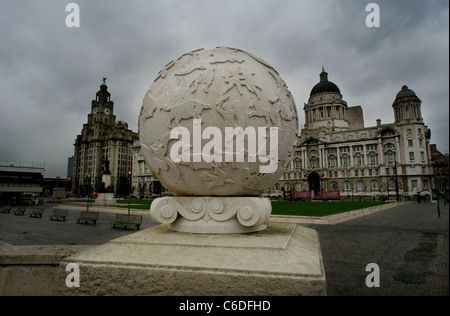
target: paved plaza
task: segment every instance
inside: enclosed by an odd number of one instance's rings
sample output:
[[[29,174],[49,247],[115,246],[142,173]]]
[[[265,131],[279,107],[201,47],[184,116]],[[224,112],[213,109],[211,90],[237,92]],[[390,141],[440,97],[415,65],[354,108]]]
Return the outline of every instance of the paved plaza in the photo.
[[[334,225],[314,224],[299,224],[318,230],[325,269],[328,295],[336,296],[397,295],[449,295],[449,226],[448,203],[445,207],[441,199],[440,208],[441,217],[438,217],[437,204],[427,203],[409,203]],[[49,216],[52,212],[53,204],[45,204],[45,212],[43,218],[34,218],[27,216],[16,216],[12,214],[0,214],[0,245],[99,245],[128,234],[132,234],[136,230],[115,229],[111,227],[116,215],[112,211],[127,212],[123,210],[105,208],[100,213],[97,225],[77,224],[75,218],[80,214],[78,209],[69,210],[68,220],[64,222],[49,221]],[[366,271],[366,266],[371,263],[377,264],[380,271],[380,287],[366,287],[366,278],[372,271]],[[147,214],[149,212],[131,211],[135,213],[144,214],[141,230],[157,225]]]

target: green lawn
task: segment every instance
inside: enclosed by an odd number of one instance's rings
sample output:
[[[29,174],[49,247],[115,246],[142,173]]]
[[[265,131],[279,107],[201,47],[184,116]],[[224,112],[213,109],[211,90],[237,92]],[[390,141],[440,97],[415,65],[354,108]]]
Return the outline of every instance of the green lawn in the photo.
[[[386,204],[386,202],[374,201],[329,201],[299,202],[291,201],[293,202],[285,201],[272,201],[272,214],[275,215],[314,216],[326,216],[370,207],[380,205]]]
[[[386,204],[386,202],[374,201],[327,201],[301,202],[291,201],[293,202],[285,201],[272,201],[272,215],[310,216],[324,216],[336,214],[374,206]],[[128,208],[128,202],[130,201],[130,209],[149,210],[153,200],[139,200],[135,199],[129,200],[124,200],[117,200],[117,205],[114,207],[123,208]]]
[[[154,199],[142,199],[144,200],[135,199],[127,200],[129,199],[125,199],[121,200],[116,200],[116,203],[115,207],[122,208],[128,208],[128,204],[130,201],[130,208],[133,209],[146,210],[150,210],[150,206],[153,200]]]

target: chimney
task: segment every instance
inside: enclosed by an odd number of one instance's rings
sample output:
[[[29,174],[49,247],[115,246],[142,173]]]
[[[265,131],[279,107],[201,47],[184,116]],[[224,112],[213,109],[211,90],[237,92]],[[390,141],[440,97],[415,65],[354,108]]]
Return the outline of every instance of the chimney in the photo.
[[[380,127],[381,125],[381,119],[377,119],[376,121],[377,123],[377,127]]]

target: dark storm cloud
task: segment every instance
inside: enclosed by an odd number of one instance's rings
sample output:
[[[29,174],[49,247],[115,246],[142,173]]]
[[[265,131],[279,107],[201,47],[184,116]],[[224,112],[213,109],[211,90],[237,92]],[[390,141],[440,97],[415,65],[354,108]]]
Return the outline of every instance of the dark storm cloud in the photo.
[[[190,50],[220,46],[237,47],[253,53],[265,60],[278,70],[289,86],[297,104],[301,124],[303,124],[303,103],[307,102],[311,88],[318,82],[322,64],[329,73],[329,79],[337,84],[349,106],[362,104],[364,111],[366,126],[373,126],[378,117],[385,123],[393,121],[392,102],[403,84],[407,84],[423,100],[422,111],[425,122],[432,130],[432,142],[437,143],[440,150],[448,152],[448,1],[418,1],[382,0],[378,1],[336,0],[307,1],[293,0],[274,1],[270,0],[181,0],[159,1],[130,0],[88,1],[26,0],[20,1],[0,0],[0,160],[46,162],[47,176],[65,176],[67,158],[73,154],[73,142],[87,120],[91,102],[105,76],[115,105],[115,114],[128,122],[130,128],[137,132],[137,118],[143,96],[160,69],[170,61]],[[381,27],[369,29],[365,24],[366,13],[365,6],[370,2],[378,2],[381,12]],[[69,29],[65,25],[65,5],[71,1],[80,6],[80,28]]]

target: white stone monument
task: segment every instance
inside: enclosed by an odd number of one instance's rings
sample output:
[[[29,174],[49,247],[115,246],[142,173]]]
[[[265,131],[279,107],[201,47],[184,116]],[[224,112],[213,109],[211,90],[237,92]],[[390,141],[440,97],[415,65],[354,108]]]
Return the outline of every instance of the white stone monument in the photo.
[[[139,118],[139,130],[142,152],[147,165],[165,187],[179,196],[156,199],[151,207],[151,215],[154,220],[169,225],[170,230],[198,233],[240,233],[264,230],[270,218],[271,206],[269,199],[257,196],[271,187],[280,177],[293,154],[298,130],[298,121],[295,103],[285,83],[271,66],[260,58],[241,50],[221,47],[209,50],[200,49],[183,55],[165,66],[160,72],[145,96]]]
[[[158,75],[145,96],[139,119],[139,127],[142,150],[147,165],[163,184],[179,196],[159,198],[153,201],[150,212],[151,217],[162,224],[71,255],[62,262],[62,268],[74,262],[79,265],[84,284],[78,288],[65,289],[67,295],[282,295],[326,295],[325,276],[317,231],[291,223],[269,223],[271,210],[270,200],[257,196],[277,181],[293,154],[298,122],[294,101],[284,82],[273,68],[259,58],[238,49],[219,48],[210,50],[199,50],[188,53],[166,65]]]

